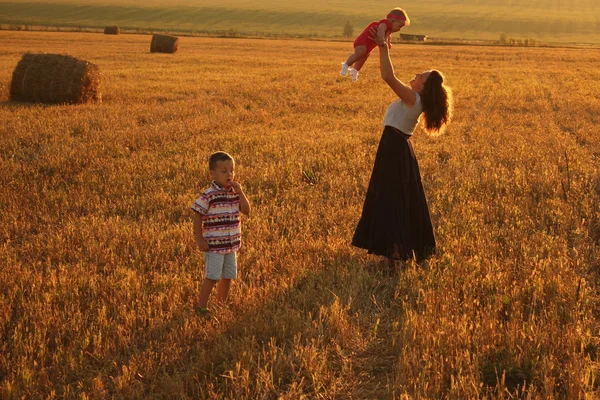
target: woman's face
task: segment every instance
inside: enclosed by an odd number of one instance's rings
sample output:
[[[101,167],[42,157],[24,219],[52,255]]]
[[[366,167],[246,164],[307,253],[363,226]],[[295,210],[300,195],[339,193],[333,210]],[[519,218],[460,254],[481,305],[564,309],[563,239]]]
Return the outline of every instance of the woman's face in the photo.
[[[431,73],[431,71],[424,71],[424,72],[416,74],[414,78],[410,81],[411,88],[415,91],[419,93],[421,92],[425,84]]]

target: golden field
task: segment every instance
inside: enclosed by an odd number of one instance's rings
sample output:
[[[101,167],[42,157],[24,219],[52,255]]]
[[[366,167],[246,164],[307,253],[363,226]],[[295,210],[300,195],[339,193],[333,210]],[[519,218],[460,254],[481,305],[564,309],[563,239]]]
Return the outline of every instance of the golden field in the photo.
[[[391,49],[397,76],[407,82],[416,73],[434,66],[445,73],[455,96],[455,119],[444,136],[429,137],[420,129],[412,139],[418,157],[439,246],[437,254],[420,265],[408,262],[395,275],[382,272],[382,261],[348,244],[358,221],[386,109],[395,96],[380,79],[376,52],[356,83],[338,76],[339,66],[352,49],[349,43],[196,38],[180,37],[180,51],[173,55],[149,53],[150,36],[61,33],[0,32],[0,398],[377,399],[511,399],[592,399],[600,396],[600,186],[598,125],[600,121],[600,55],[596,50],[566,49],[396,45]],[[190,204],[208,184],[207,156],[216,149],[231,152],[237,160],[237,175],[253,205],[252,214],[243,220],[244,240],[239,256],[240,276],[232,285],[230,303],[215,308],[218,321],[207,322],[194,313],[203,267],[202,254],[193,248]],[[8,93],[12,71],[25,51],[69,54],[100,65],[104,102],[90,105],[56,106],[10,103]]]

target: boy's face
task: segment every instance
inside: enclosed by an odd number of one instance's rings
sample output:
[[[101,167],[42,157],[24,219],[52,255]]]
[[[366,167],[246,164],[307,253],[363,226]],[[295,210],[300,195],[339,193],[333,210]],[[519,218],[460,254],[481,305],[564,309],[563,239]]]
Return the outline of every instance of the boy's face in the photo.
[[[391,20],[392,24],[392,31],[395,32],[399,31],[405,25],[406,21],[397,19],[393,19]]]
[[[220,186],[224,188],[229,188],[234,180],[235,173],[234,170],[235,166],[233,160],[226,160],[224,161],[217,161],[216,166],[214,170],[210,170],[210,175],[213,180]]]

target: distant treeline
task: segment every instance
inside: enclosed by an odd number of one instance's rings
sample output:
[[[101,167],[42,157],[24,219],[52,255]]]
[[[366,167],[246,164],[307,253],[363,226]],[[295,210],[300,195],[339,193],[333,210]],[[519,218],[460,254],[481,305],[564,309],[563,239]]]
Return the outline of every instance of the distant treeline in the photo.
[[[275,38],[286,39],[341,40],[354,40],[343,33],[338,36],[333,36],[322,34],[313,33],[301,34],[264,32],[258,31],[253,32],[241,31],[235,29],[223,30],[202,30],[180,31],[157,29],[126,28],[120,27],[120,33],[125,34],[150,34],[158,32],[176,34],[180,36],[199,36],[216,37],[239,38]],[[427,41],[415,41],[414,43],[424,43],[432,45],[441,44],[469,44],[494,45],[524,47],[530,47],[544,45],[544,43],[530,38],[523,39],[509,38],[506,34],[502,34],[498,40],[478,40],[458,38],[443,38],[427,37]],[[106,27],[62,26],[40,25],[23,24],[25,25],[11,24],[0,24],[0,30],[21,31],[75,32],[102,33]],[[409,41],[403,40],[398,36],[394,36],[394,41],[398,43],[412,43]]]

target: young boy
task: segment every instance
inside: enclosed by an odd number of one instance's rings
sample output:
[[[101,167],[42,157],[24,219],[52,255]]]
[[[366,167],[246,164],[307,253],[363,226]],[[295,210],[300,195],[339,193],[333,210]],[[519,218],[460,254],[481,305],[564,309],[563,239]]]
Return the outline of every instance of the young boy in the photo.
[[[369,56],[372,50],[377,46],[375,41],[371,39],[371,29],[376,28],[378,38],[380,42],[386,42],[389,48],[391,48],[391,34],[399,31],[402,27],[410,25],[410,20],[404,10],[400,8],[395,8],[388,14],[386,18],[379,21],[375,21],[368,25],[358,37],[354,40],[354,53],[349,56],[346,61],[342,63],[341,76],[346,76],[350,69],[353,82],[358,79],[359,72]]]
[[[224,152],[216,152],[209,157],[209,170],[212,181],[210,186],[194,203],[191,208],[194,212],[194,235],[195,241],[200,250],[204,251],[205,267],[205,278],[202,284],[198,306],[201,314],[208,319],[212,317],[207,306],[212,289],[218,281],[217,292],[218,300],[222,302],[227,300],[231,279],[237,278],[237,266],[236,253],[241,243],[241,235],[240,212],[249,216],[250,204],[239,183],[234,181],[235,173],[235,163],[232,156]]]

